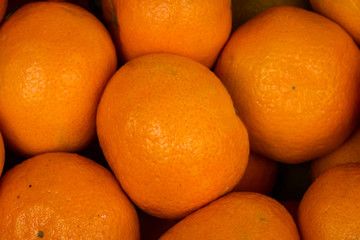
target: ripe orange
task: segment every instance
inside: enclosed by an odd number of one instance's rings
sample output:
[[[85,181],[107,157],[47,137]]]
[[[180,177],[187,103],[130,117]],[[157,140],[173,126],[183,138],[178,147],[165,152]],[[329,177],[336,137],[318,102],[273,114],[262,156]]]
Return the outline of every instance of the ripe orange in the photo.
[[[234,110],[232,101],[222,83],[208,68],[193,60],[181,56],[169,54],[150,54],[129,61],[113,76],[102,95],[97,114],[97,129],[100,145],[109,164],[126,193],[141,209],[157,217],[172,219],[182,218],[193,211],[233,189],[244,173],[248,159],[249,149],[248,135],[244,126]]]
[[[356,127],[359,118],[360,90],[360,52],[354,41],[339,25],[320,15],[303,9],[287,6],[269,8],[237,29],[233,34],[224,49],[215,68],[215,72],[227,88],[234,102],[240,116],[248,130],[250,141],[251,150],[268,158],[287,163],[299,163],[323,156],[341,145]]]
[[[254,17],[265,10],[272,7],[286,5],[299,7],[307,9],[311,8],[310,7],[309,0],[231,0],[232,8],[232,29],[235,30],[242,24]]]
[[[311,162],[311,175],[313,180],[314,180],[323,173],[329,169],[335,166],[346,163],[355,162],[360,162],[360,128],[357,128],[357,130],[338,148],[332,152],[320,158],[316,159]]]
[[[277,173],[277,163],[274,161],[253,153],[250,153],[247,166],[244,174],[239,183],[235,186],[234,191],[241,191],[256,192],[264,194],[270,194],[275,184]]]
[[[76,154],[68,153],[45,153],[29,159],[17,165],[5,173],[0,182],[0,238],[5,240],[28,239],[36,239],[40,238],[49,239],[139,239],[139,225],[136,210],[124,193],[113,175],[108,170],[89,159]]]
[[[126,60],[150,53],[171,53],[180,55],[191,58],[209,67],[213,65],[219,53],[229,36],[231,29],[231,1],[227,0],[154,0],[150,1],[146,0],[102,0],[102,5],[104,18],[108,25],[117,44],[119,54]]]
[[[182,220],[164,234],[159,240],[202,239],[220,240],[225,239],[270,239],[285,240],[300,239],[295,223],[291,216],[283,206],[274,199],[258,193],[240,192],[226,195],[193,213]]]
[[[5,158],[5,149],[3,139],[1,133],[0,134],[0,177],[1,175],[3,170]]]
[[[8,0],[0,0],[0,22],[1,22],[6,12]]]
[[[303,240],[334,239],[360,239],[360,234],[359,230],[360,222],[359,216],[360,208],[360,163],[348,163],[332,168],[318,177],[308,189],[300,203],[298,214],[298,226]]]
[[[359,45],[360,43],[360,2],[357,0],[343,0],[339,1],[329,0],[309,0],[314,10],[338,23],[348,31],[352,36]]]
[[[5,143],[16,152],[23,155],[30,156],[49,151],[77,151],[86,146],[95,136],[95,126],[96,108],[102,92],[108,80],[116,70],[117,63],[115,47],[109,34],[99,20],[82,8],[70,3],[60,2],[36,2],[25,5],[13,14],[0,28],[0,125]]]

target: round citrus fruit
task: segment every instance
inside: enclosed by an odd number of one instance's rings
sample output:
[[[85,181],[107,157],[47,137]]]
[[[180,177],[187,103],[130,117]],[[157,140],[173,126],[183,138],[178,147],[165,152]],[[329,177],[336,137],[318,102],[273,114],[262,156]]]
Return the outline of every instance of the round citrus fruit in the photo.
[[[154,0],[150,1],[146,0],[102,0],[103,15],[110,28],[117,45],[120,55],[127,60],[150,53],[171,53],[180,55],[191,58],[209,67],[213,65],[219,53],[229,36],[231,29],[231,0]]]
[[[31,156],[50,151],[77,151],[86,146],[95,136],[95,122],[97,105],[105,85],[116,69],[117,64],[115,47],[108,32],[98,19],[82,8],[73,4],[62,2],[33,2],[25,5],[13,14],[0,28],[0,125],[5,142],[13,151],[26,156]]]
[[[206,206],[189,215],[167,231],[160,239],[161,240],[209,239],[213,240],[230,239],[272,239],[285,240],[300,239],[296,226],[292,217],[289,213],[280,203],[273,199],[264,195],[257,193],[245,192],[231,193],[218,199]]]
[[[288,6],[279,6],[266,10],[237,29],[232,35],[221,54],[215,68],[215,72],[227,88],[232,98],[240,116],[248,130],[251,150],[256,153],[271,159],[287,163],[299,163],[311,160],[329,153],[342,144],[355,128],[359,119],[360,89],[360,52],[355,42],[338,24],[316,13],[299,8]]]
[[[301,200],[298,212],[298,226],[303,240],[334,239],[359,239],[360,235],[359,231],[360,221],[358,216],[360,211],[360,163],[347,163],[330,169],[318,177],[308,189]]]
[[[285,5],[294,6],[303,8],[308,9],[310,8],[309,0],[231,0],[232,8],[232,29],[235,30],[242,24],[254,17],[258,14],[269,8],[276,6],[280,6]]]
[[[126,196],[111,172],[100,165],[89,159],[73,153],[62,153],[58,152],[41,154],[31,158],[17,165],[5,173],[0,182],[0,233],[1,239],[10,240],[37,239],[41,238],[48,239],[139,239],[140,234],[138,218],[135,208]]]
[[[256,192],[264,194],[270,194],[275,184],[276,179],[277,175],[277,162],[274,161],[253,153],[250,153],[247,166],[244,174],[239,183],[235,186],[234,191],[249,192]]]
[[[360,128],[358,128],[340,147],[336,149],[332,152],[320,158],[316,159],[311,162],[311,175],[313,180],[314,180],[323,173],[329,169],[335,166],[346,163],[355,162],[360,162]]]
[[[230,97],[220,80],[209,69],[197,62],[188,58],[171,54],[150,54],[131,60],[121,67],[108,83],[101,98],[97,115],[97,129],[100,145],[109,164],[126,193],[140,208],[156,217],[174,219],[183,217],[193,211],[233,189],[244,173],[248,161],[249,147],[247,131],[235,111]]]
[[[339,24],[347,30],[352,36],[359,45],[360,43],[360,2],[357,0],[310,0],[311,5],[315,11],[333,20]]]

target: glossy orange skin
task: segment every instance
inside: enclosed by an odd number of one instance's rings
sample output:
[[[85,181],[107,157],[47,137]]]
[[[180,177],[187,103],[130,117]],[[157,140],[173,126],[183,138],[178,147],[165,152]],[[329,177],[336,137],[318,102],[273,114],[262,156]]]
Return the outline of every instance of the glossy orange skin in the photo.
[[[248,136],[245,127],[235,113],[231,99],[221,82],[208,68],[191,59],[171,54],[150,54],[131,60],[121,67],[109,82],[101,98],[97,115],[97,130],[99,141],[105,157],[124,190],[137,206],[150,214],[160,218],[179,219],[231,190],[241,178],[246,168],[249,152]]]
[[[341,145],[356,127],[359,117],[360,105],[360,52],[354,41],[339,25],[320,15],[303,9],[287,6],[269,8],[237,29],[230,38],[223,51],[215,68],[215,72],[228,89],[240,116],[246,126],[249,133],[251,149],[254,152],[274,160],[291,164],[305,162],[329,153]]]
[[[360,2],[356,0],[310,0],[311,5],[314,10],[319,13],[331,19],[339,24],[348,31],[350,35],[354,38],[357,43],[360,44]]]
[[[113,36],[117,44],[119,54],[126,60],[129,60],[139,56],[151,53],[171,53],[180,55],[191,58],[203,64],[208,67],[212,67],[219,53],[229,36],[231,29],[231,1],[227,0],[154,0],[150,1],[146,0],[102,0],[102,5],[104,17],[111,30]]]
[[[359,215],[360,208],[359,204],[360,200],[360,163],[348,163],[331,168],[316,179],[308,189],[301,200],[298,212],[298,226],[303,240],[334,239],[339,239],[355,240],[360,238],[359,228],[360,224]]]
[[[313,180],[314,180],[323,173],[331,168],[341,164],[349,163],[354,162],[360,162],[360,130],[358,127],[351,136],[339,147],[332,152],[320,158],[316,159],[311,162],[311,176]]]
[[[277,173],[277,162],[274,161],[253,153],[250,153],[247,167],[243,176],[239,182],[235,187],[233,191],[239,192],[255,192],[265,194],[270,194],[275,184]]]
[[[264,195],[257,193],[245,192],[229,193],[201,209],[193,213],[182,220],[163,235],[159,240],[182,240],[189,239],[208,240],[237,239],[246,239],[259,240],[263,239],[294,240],[300,240],[299,235],[293,219],[289,213],[280,203],[273,199]]]
[[[0,182],[0,233],[1,239],[7,240],[40,239],[115,239],[140,239],[138,217],[134,207],[121,189],[112,173],[100,165],[89,159],[76,154],[59,152],[42,154],[29,159],[17,165],[5,173]]]
[[[1,78],[0,91],[0,125],[5,143],[18,154],[29,156],[52,151],[62,151],[75,152],[85,147],[95,137],[95,124],[96,108],[102,92],[107,82],[115,71],[117,64],[115,47],[108,32],[99,20],[82,8],[73,4],[62,2],[36,2],[25,5],[13,14],[2,26],[0,30],[0,74]]]
[[[0,177],[1,175],[4,167],[5,155],[5,149],[3,139],[1,133],[0,134]]]

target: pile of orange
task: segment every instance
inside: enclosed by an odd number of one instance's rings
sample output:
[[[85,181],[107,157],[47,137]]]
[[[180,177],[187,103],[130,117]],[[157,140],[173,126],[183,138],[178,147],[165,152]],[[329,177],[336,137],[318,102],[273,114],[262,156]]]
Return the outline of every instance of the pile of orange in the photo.
[[[285,239],[359,239],[360,185],[360,4],[355,1],[305,0],[233,0],[68,0],[0,0],[0,239],[170,239]]]

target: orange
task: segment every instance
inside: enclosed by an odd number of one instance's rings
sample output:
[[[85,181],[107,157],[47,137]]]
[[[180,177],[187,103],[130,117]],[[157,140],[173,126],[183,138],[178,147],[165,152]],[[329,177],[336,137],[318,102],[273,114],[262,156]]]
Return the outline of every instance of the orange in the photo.
[[[258,193],[243,192],[231,193],[213,202],[183,219],[177,224],[166,232],[159,240],[202,239],[206,240],[239,239],[270,239],[285,240],[300,239],[295,223],[291,216],[287,211],[280,203],[273,199],[264,195]]]
[[[3,170],[5,158],[5,149],[3,139],[1,133],[0,134],[0,177],[1,175]]]
[[[256,192],[264,194],[270,194],[275,184],[277,173],[277,163],[274,161],[253,153],[250,153],[247,167],[243,176],[239,183],[235,186],[234,191],[241,191]]]
[[[303,240],[322,239],[360,239],[360,234],[359,230],[360,222],[359,216],[360,206],[360,163],[348,163],[332,168],[317,178],[308,189],[301,200],[298,212],[298,226]]]
[[[227,88],[232,98],[240,116],[248,130],[251,148],[253,152],[274,160],[287,163],[299,163],[323,156],[341,145],[356,127],[359,118],[360,90],[360,52],[354,41],[339,25],[320,15],[303,9],[289,6],[279,6],[266,10],[237,29],[230,38],[223,51],[215,68],[215,72]]]
[[[108,163],[124,190],[137,206],[150,214],[160,218],[176,219],[184,217],[193,211],[233,189],[244,173],[248,161],[249,147],[247,131],[234,110],[232,100],[219,79],[208,68],[189,58],[171,54],[150,54],[131,60],[118,70],[109,82],[101,98],[97,114],[97,131],[101,148]]]
[[[315,11],[333,20],[339,24],[346,29],[359,45],[360,43],[360,2],[356,0],[310,0],[311,5]]]
[[[0,22],[1,22],[6,12],[7,6],[7,4],[8,0],[0,0]]]
[[[311,8],[310,7],[309,0],[232,0],[232,29],[235,30],[241,25],[265,10],[272,7],[286,5],[299,7],[307,9]]]
[[[95,121],[97,105],[105,85],[116,69],[117,64],[115,47],[109,34],[99,20],[82,8],[70,3],[60,2],[38,2],[25,5],[13,14],[0,28],[0,125],[5,143],[17,153],[27,156],[33,156],[44,152],[57,151],[75,152],[85,147],[95,136]]]
[[[335,166],[346,163],[355,162],[360,162],[360,128],[358,127],[356,131],[338,148],[332,152],[320,158],[316,159],[311,162],[311,175],[313,180],[314,180],[323,173],[329,169]]]
[[[104,18],[108,25],[117,44],[119,54],[126,60],[150,53],[171,53],[180,55],[191,58],[209,67],[213,65],[219,53],[229,36],[231,29],[231,1],[227,0],[154,0],[150,1],[146,0],[102,0],[102,5]]]
[[[135,208],[121,189],[117,181],[110,171],[91,160],[76,154],[59,152],[42,154],[29,159],[17,165],[5,173],[0,182],[0,238],[6,240],[26,239],[30,240],[42,238],[49,239],[140,239],[138,218]]]

